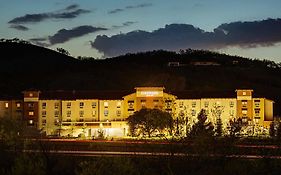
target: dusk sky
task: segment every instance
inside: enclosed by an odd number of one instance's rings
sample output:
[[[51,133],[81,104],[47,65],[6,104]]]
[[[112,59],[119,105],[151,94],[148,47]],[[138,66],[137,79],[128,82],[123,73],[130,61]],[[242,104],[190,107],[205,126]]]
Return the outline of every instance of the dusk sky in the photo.
[[[29,41],[35,44],[54,49],[61,47],[69,51],[72,56],[89,56],[97,58],[111,57],[130,52],[136,52],[161,49],[177,51],[188,48],[213,50],[233,55],[238,55],[246,57],[272,60],[277,62],[281,62],[281,0],[275,0],[153,0],[82,0],[78,1],[68,0],[0,0],[1,3],[0,8],[1,13],[0,18],[0,37],[6,39],[17,38]]]

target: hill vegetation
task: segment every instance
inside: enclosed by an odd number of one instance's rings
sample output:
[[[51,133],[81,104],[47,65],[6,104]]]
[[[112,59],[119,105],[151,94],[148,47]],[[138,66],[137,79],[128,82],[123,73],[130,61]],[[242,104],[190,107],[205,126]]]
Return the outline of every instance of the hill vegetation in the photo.
[[[2,39],[0,43],[1,54],[0,63],[0,98],[15,98],[21,95],[21,91],[28,89],[51,90],[129,90],[137,86],[164,86],[168,92],[173,91],[203,92],[205,93],[229,91],[235,93],[234,90],[240,88],[245,88],[254,89],[255,96],[266,97],[275,101],[275,115],[281,115],[281,80],[281,64],[266,60],[261,60],[245,58],[223,54],[202,50],[193,50],[189,49],[178,52],[173,52],[161,50],[134,54],[129,54],[103,60],[86,57],[80,57],[76,59],[66,54],[33,45],[27,42],[16,40],[6,40]]]

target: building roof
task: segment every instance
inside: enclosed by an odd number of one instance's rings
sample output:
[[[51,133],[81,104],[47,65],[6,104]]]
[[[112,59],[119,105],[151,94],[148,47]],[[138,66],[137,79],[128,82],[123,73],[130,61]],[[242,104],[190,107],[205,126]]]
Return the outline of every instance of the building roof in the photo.
[[[78,91],[72,90],[74,91],[44,91],[40,93],[40,99],[50,100],[55,99],[67,100],[84,99],[99,99],[104,100],[102,99],[111,100],[118,100],[118,99],[122,100],[122,97],[131,93],[133,92],[131,91]]]

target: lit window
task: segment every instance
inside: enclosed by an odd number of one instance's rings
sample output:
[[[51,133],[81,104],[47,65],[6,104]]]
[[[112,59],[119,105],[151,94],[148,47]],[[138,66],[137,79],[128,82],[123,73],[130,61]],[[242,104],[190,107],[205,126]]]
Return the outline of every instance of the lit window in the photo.
[[[71,106],[71,102],[67,102],[67,105],[66,103],[68,110]]]
[[[59,111],[54,111],[55,118],[56,117],[58,117],[59,113]]]
[[[242,114],[246,115],[247,114],[247,110],[242,110]]]
[[[83,108],[84,106],[84,102],[80,102],[79,104],[80,108]]]
[[[84,111],[79,111],[80,118],[81,117],[85,116],[84,115]]]
[[[209,104],[210,103],[206,101],[207,102],[204,102],[205,109],[206,108],[208,108]]]
[[[109,112],[108,110],[104,110],[104,116],[108,116]]]
[[[117,108],[120,108],[121,106],[121,102],[117,102]]]
[[[67,117],[70,117],[71,115],[71,111],[67,111]]]
[[[234,107],[234,102],[232,101],[230,101],[229,105],[230,103],[230,107]]]
[[[244,92],[243,90],[242,95],[245,96],[246,94],[245,90]]]
[[[57,101],[54,105],[55,109],[58,109],[59,107],[59,103]]]
[[[44,125],[45,127],[46,123],[46,119],[43,119],[42,121],[42,125]]]
[[[96,116],[96,111],[92,111],[92,115],[93,117]]]
[[[195,108],[196,106],[196,102],[192,102],[192,108]]]
[[[46,102],[43,102],[42,105],[42,109],[46,109]]]
[[[104,107],[108,107],[108,102],[104,102]]]
[[[16,107],[19,108],[21,107],[21,103],[17,102],[19,103],[16,103]]]
[[[33,97],[33,93],[29,93],[29,97]]]
[[[129,108],[133,108],[135,106],[133,106],[134,104],[134,100],[129,100],[128,102],[128,106]]]
[[[32,125],[33,124],[33,120],[29,120],[29,124]]]
[[[117,110],[116,112],[117,116],[121,116],[121,110]]]
[[[29,116],[33,116],[34,114],[34,112],[33,111],[29,111],[28,115],[29,113]]]
[[[242,105],[245,106],[247,105],[247,100],[242,100]]]
[[[92,102],[92,108],[96,108],[96,102]]]
[[[5,108],[8,108],[9,107],[9,103],[7,101],[5,104]]]
[[[195,116],[196,114],[196,110],[192,110],[191,113],[192,116]]]

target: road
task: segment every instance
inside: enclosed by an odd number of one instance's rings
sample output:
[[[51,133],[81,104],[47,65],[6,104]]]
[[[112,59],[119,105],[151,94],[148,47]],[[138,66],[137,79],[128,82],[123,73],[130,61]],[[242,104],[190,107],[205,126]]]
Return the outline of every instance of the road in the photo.
[[[102,157],[100,156],[109,157],[117,156],[134,157],[140,156],[151,157],[157,157],[162,156],[166,157],[170,156],[181,157],[186,157],[184,156],[191,157],[197,157],[201,156],[198,154],[194,154],[176,153],[156,152],[129,152],[123,151],[125,152],[115,151],[80,151],[60,150],[51,150],[46,152],[56,155],[68,155],[72,156],[89,157]],[[230,155],[213,154],[209,154],[204,156],[218,158],[223,157],[227,158],[248,159],[281,159],[281,156],[271,156],[251,155]],[[24,152],[33,153],[40,153],[44,151],[39,150],[24,150]]]

